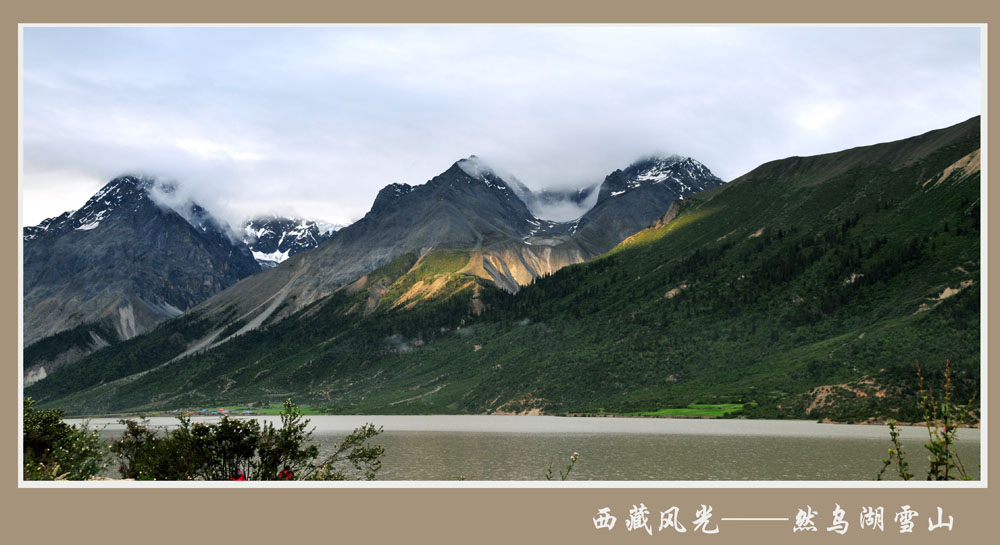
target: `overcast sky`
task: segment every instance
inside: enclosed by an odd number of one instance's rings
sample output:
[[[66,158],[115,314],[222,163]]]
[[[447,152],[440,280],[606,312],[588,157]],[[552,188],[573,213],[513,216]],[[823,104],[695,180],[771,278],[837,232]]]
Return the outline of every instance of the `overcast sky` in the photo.
[[[902,138],[960,122],[980,113],[980,28],[649,26],[461,26],[29,28],[23,30],[23,221],[26,226],[80,206],[113,176],[135,172],[176,180],[202,204],[234,224],[247,215],[274,212],[347,223],[361,218],[382,186],[394,182],[421,184],[472,153],[535,189],[585,186],[649,153],[674,153],[694,157],[727,181],[767,161],[794,155],[809,155]]]

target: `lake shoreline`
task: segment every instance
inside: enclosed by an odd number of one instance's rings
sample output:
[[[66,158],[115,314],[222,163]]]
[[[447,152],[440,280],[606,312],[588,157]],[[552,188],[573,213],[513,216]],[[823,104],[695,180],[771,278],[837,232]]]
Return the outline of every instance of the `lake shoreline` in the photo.
[[[542,480],[547,467],[563,467],[571,453],[581,453],[573,472],[574,480],[637,481],[664,480],[872,480],[877,474],[890,442],[888,429],[873,425],[825,424],[815,420],[712,418],[663,418],[629,417],[593,418],[557,416],[477,415],[307,415],[312,442],[327,453],[350,432],[369,423],[384,431],[371,441],[385,448],[386,457],[378,480]],[[959,429],[954,444],[967,468],[977,476],[984,440],[979,429]],[[916,469],[927,440],[927,430],[915,425],[899,427],[899,438]],[[89,420],[89,426],[110,442],[119,439],[125,427],[114,418]],[[164,432],[177,427],[177,419],[168,415],[149,418],[148,426]],[[279,415],[250,416],[239,414],[233,420],[254,419],[263,424],[280,425]],[[192,423],[216,424],[223,416],[192,416]],[[68,424],[83,424],[82,420],[69,419]]]
[[[348,432],[370,423],[384,428],[386,432],[452,432],[569,433],[631,433],[766,436],[835,436],[889,440],[888,428],[869,424],[827,423],[811,420],[719,418],[655,418],[626,416],[597,418],[543,415],[310,415],[303,417],[320,430]],[[124,429],[121,416],[83,419],[71,418],[64,419],[68,424],[88,423],[91,427],[110,431]],[[170,415],[147,415],[147,422],[154,427],[175,428],[179,419]],[[898,426],[903,438],[926,440],[927,431],[923,425]],[[278,425],[281,421],[279,415],[249,415],[239,414],[228,416],[236,420],[253,419]],[[192,423],[214,423],[224,419],[225,415],[195,415],[190,417]],[[959,436],[978,441],[982,430],[968,427],[959,429]]]
[[[602,413],[547,413],[536,410],[518,412],[502,412],[467,414],[402,414],[398,415],[390,414],[333,413],[305,414],[306,418],[317,416],[367,416],[371,417],[386,416],[507,416],[532,417],[589,418],[694,420],[723,420],[813,422],[820,424],[856,425],[875,426],[886,426],[893,421],[897,426],[912,427],[926,426],[926,422],[907,422],[875,417],[860,421],[844,421],[828,419],[792,418],[777,419],[761,418],[750,418],[743,416],[720,417],[716,416],[662,415],[645,415]],[[130,419],[160,417],[196,416],[205,417],[210,415],[193,412],[181,414],[167,412],[150,412],[148,413],[118,413],[77,416],[68,416],[67,419],[78,420],[109,419]],[[212,417],[228,416],[233,417],[247,417],[276,416],[274,413],[231,413],[226,415],[212,414]],[[958,428],[981,429],[980,422],[970,424],[961,424]]]

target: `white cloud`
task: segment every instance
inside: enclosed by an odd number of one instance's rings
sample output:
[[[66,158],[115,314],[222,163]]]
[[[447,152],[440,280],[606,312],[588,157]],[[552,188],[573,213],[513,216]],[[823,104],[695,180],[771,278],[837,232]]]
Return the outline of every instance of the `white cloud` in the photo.
[[[843,110],[843,105],[840,101],[832,100],[825,100],[823,101],[810,103],[799,106],[794,115],[795,124],[804,129],[813,132],[825,130],[839,118]]]
[[[979,113],[979,29],[973,28],[594,26],[469,26],[263,27],[26,28],[24,32],[24,219],[27,225],[62,212],[67,201],[97,189],[94,183],[128,171],[179,180],[202,202],[234,224],[242,216],[282,209],[339,223],[365,214],[379,188],[391,182],[422,183],[471,153],[489,158],[490,164],[513,173],[531,188],[576,188],[600,182],[609,173],[648,153],[677,153],[696,157],[724,179],[731,179],[766,161],[792,155],[807,155],[900,138],[958,122]]]
[[[235,148],[222,143],[199,139],[182,139],[176,141],[175,145],[183,151],[193,154],[206,159],[217,159],[243,161],[260,161],[266,159],[266,155],[261,154],[250,151]]]

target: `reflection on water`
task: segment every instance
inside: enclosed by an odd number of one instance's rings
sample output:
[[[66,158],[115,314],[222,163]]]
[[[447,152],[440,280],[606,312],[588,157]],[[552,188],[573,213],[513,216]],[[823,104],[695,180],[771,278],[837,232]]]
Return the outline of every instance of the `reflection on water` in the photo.
[[[890,446],[886,426],[830,425],[799,421],[536,417],[528,416],[309,416],[316,429],[313,437],[325,453],[355,427],[370,421],[386,429],[375,441],[387,450],[378,480],[540,480],[551,465],[554,473],[564,467],[573,451],[582,454],[570,477],[579,480],[872,480]],[[920,478],[925,465],[926,428],[902,428],[903,445],[912,469]],[[959,429],[958,452],[969,474],[979,478],[980,430]],[[97,419],[90,424],[103,428],[102,435],[109,439],[120,435],[122,427],[110,419]],[[152,419],[153,425],[170,425],[174,419]],[[277,417],[259,417],[277,423]]]

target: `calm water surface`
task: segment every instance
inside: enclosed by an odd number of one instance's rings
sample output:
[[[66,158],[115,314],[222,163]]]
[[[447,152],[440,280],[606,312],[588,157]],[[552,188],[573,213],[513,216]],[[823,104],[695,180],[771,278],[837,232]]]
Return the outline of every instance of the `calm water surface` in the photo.
[[[872,480],[890,446],[887,426],[820,424],[811,421],[638,418],[595,418],[532,416],[325,416],[308,416],[315,429],[313,438],[325,453],[354,428],[370,421],[386,430],[373,441],[386,447],[378,480],[540,480],[550,465],[554,470],[564,467],[573,451],[581,455],[571,475],[573,480]],[[957,450],[969,474],[980,477],[980,429],[961,429],[958,434]],[[925,466],[927,432],[925,427],[903,427],[901,434],[911,469],[920,472]],[[109,440],[119,436],[124,428],[113,419],[94,419],[89,422]],[[177,421],[172,418],[151,418],[153,426],[170,426]],[[253,417],[278,424],[278,417]],[[196,418],[192,420],[211,422],[218,418]]]

